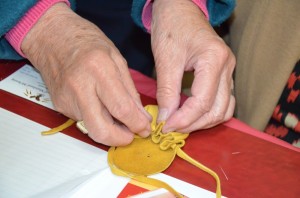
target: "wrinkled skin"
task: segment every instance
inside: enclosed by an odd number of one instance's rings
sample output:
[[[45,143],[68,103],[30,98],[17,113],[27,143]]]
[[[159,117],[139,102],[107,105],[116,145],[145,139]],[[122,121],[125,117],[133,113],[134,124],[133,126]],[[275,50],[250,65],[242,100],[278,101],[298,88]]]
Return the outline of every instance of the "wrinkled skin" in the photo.
[[[231,93],[233,86],[232,75],[235,64],[235,57],[231,51],[220,37],[215,32],[205,18],[205,16],[193,2],[185,0],[156,0],[153,6],[151,32],[152,49],[154,56],[157,75],[158,90],[157,91],[157,99],[160,111],[159,120],[167,120],[166,124],[163,130],[165,132],[171,131],[190,132],[199,129],[208,128],[230,119],[233,114],[235,104],[235,100]],[[194,80],[191,89],[192,96],[187,99],[183,105],[179,108],[181,84],[184,71],[194,71]]]
[[[133,139],[135,133],[145,137],[149,135],[150,131],[149,116],[144,110],[139,97],[129,73],[127,63],[111,41],[96,26],[77,15],[63,3],[59,3],[50,8],[26,37],[22,44],[22,50],[36,68],[40,71],[48,89],[55,107],[58,111],[75,120],[83,120],[91,138],[98,142],[110,145],[124,145],[129,144]]]
[[[83,120],[91,138],[97,142],[112,146],[128,145],[133,139],[135,134],[145,137],[150,134],[150,125],[151,117],[143,108],[138,94],[129,73],[127,63],[114,45],[98,27],[74,13],[65,3],[57,3],[44,14],[26,36],[21,46],[22,51],[35,67],[40,71],[47,86],[56,110],[75,120]],[[160,110],[160,120],[167,120],[164,130],[166,132],[174,129],[189,133],[194,130],[213,126],[230,118],[233,112],[234,100],[230,93],[232,78],[231,78],[235,62],[234,58],[231,52],[210,26],[201,11],[191,2],[187,0],[156,0],[153,6],[152,39],[152,48],[155,59],[158,81],[157,97]],[[195,80],[192,87],[192,95],[179,110],[179,95],[183,72],[195,70]]]

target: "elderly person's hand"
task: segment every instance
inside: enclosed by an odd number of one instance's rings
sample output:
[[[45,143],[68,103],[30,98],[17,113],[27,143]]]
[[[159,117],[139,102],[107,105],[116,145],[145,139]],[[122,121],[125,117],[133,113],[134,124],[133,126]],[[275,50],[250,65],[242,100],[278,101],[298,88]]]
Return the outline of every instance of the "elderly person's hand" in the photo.
[[[48,89],[55,107],[58,111],[71,118],[77,120],[83,120],[91,138],[98,142],[108,145],[125,145],[130,143],[134,139],[134,133],[144,137],[149,135],[150,131],[150,121],[151,119],[144,109],[129,73],[127,63],[111,41],[105,36],[103,32],[94,25],[75,14],[68,6],[63,3],[58,3],[49,9],[39,20],[26,36],[22,43],[21,49],[34,66],[40,71]]]
[[[231,118],[233,114],[235,103],[235,98],[230,94],[233,87],[232,75],[235,64],[235,58],[232,52],[212,28],[202,12],[192,1],[186,0],[155,0],[153,5],[151,30],[152,40],[152,48],[155,60],[158,88],[157,93],[157,97],[159,108],[159,116],[158,120],[167,120],[163,130],[164,132],[173,131],[189,132],[214,126]],[[179,109],[181,85],[184,71],[194,71],[194,80],[191,89],[191,95]]]

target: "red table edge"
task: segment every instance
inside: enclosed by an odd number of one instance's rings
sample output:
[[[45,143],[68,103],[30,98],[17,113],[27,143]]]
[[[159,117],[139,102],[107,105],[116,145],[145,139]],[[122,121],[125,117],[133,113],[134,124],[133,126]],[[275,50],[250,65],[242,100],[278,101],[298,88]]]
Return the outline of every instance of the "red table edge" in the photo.
[[[235,118],[231,118],[230,120],[224,123],[223,124],[228,127],[238,130],[242,132],[259,138],[273,143],[292,150],[295,151],[300,152],[300,148],[298,148],[284,141],[251,127],[246,124]],[[156,98],[156,81],[150,77],[146,76],[139,72],[135,70],[130,69],[130,72],[136,87],[138,91],[139,92],[143,94],[152,98]],[[182,100],[185,100],[187,97],[183,95],[182,96]]]

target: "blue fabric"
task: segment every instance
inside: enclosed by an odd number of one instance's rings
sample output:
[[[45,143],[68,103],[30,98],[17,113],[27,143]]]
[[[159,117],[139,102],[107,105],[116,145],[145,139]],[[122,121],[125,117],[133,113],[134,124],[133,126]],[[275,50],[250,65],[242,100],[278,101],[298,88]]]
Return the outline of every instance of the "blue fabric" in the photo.
[[[141,18],[142,14],[143,8],[146,2],[146,0],[133,0],[132,5],[132,9],[131,14],[132,18],[136,25],[145,30],[146,32],[146,30],[143,25],[142,20],[142,16]]]
[[[4,38],[5,33],[9,31],[12,27],[14,27],[27,11],[36,4],[38,0],[1,0],[0,3],[0,55],[0,59],[7,59],[18,60],[23,58],[17,54],[17,53]],[[71,4],[73,10],[75,7],[75,0],[68,0]]]
[[[235,7],[235,0],[207,0],[207,7],[210,18],[210,24],[213,26],[218,26],[222,23],[227,19],[229,18],[233,11]]]
[[[24,1],[14,0],[3,0],[5,1],[0,1],[0,20],[1,18],[0,27],[0,34],[1,36],[5,34],[7,32],[14,26],[16,25],[16,24],[26,12],[29,9],[34,5],[36,4],[37,0],[28,0]]]
[[[210,24],[213,26],[218,26],[226,20],[230,16],[233,11],[235,7],[235,0],[207,0],[207,7],[210,18]],[[141,17],[144,5],[146,1],[147,0],[133,0],[132,7],[132,11],[131,15],[133,19],[136,24],[137,25],[145,30],[145,29],[142,22],[142,17]]]
[[[1,38],[0,41],[0,59],[13,60],[20,60],[24,58],[20,56],[4,38]]]
[[[16,52],[9,44],[4,38],[4,34],[9,31],[12,27],[14,27],[24,14],[29,9],[38,1],[36,0],[28,0],[24,1],[14,0],[7,0],[3,1],[0,1],[0,16],[1,20],[0,25],[0,58],[3,59],[13,59],[17,60],[22,58]]]

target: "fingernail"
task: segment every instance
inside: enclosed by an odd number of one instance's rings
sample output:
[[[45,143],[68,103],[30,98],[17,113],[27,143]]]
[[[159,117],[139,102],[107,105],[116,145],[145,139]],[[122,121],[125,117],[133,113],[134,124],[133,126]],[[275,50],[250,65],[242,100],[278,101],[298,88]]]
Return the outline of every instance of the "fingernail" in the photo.
[[[140,131],[139,135],[144,138],[148,137],[150,135],[150,131],[149,130],[145,130],[141,132]]]
[[[158,123],[162,121],[168,120],[167,119],[169,115],[169,110],[165,108],[161,108],[163,109],[159,109],[159,114],[157,120]]]

